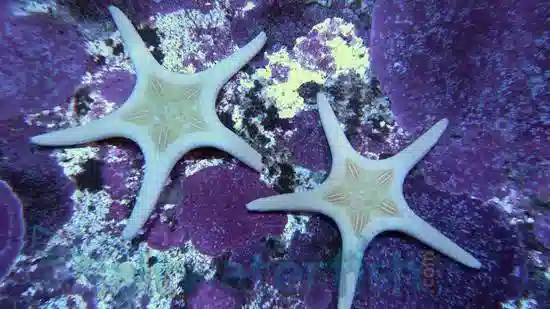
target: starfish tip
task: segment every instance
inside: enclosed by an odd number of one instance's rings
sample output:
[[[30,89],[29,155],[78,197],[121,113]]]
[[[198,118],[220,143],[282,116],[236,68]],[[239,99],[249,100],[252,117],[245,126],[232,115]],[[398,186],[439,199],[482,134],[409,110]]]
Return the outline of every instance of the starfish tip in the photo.
[[[136,235],[136,233],[131,229],[127,226],[126,226],[123,231],[121,235],[124,240],[132,240]]]
[[[109,5],[108,8],[109,12],[112,14],[116,13],[114,12],[118,13],[120,11],[117,7],[113,5]]]
[[[478,260],[474,258],[474,259],[471,263],[470,262],[468,266],[470,266],[472,268],[476,269],[480,269],[482,265]]]
[[[249,202],[246,206],[247,209],[252,211],[256,211],[260,209],[260,203],[258,203],[258,200],[254,200],[256,201]]]
[[[30,142],[34,144],[41,145],[47,145],[49,142],[48,133],[44,133],[46,134],[42,134],[34,136],[30,138]]]
[[[259,38],[263,39],[267,39],[267,36],[265,32],[263,31],[261,31],[258,36]]]

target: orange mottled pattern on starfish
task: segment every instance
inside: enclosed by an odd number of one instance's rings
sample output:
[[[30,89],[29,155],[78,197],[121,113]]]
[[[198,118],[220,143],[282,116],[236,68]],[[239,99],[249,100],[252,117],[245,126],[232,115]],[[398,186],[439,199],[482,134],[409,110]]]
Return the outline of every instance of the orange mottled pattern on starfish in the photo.
[[[138,102],[122,118],[127,121],[140,126],[146,127],[157,148],[157,150],[161,152],[165,151],[168,146],[183,135],[195,132],[205,131],[207,126],[200,112],[199,102],[201,89],[200,85],[192,85],[186,86],[176,85],[156,77],[151,77],[143,99]]]
[[[346,212],[352,224],[353,229],[357,234],[361,234],[365,226],[372,220],[378,217],[389,216],[397,216],[398,212],[396,204],[391,197],[390,192],[390,187],[395,174],[393,169],[381,170],[373,170],[361,168],[360,166],[348,158],[345,163],[345,172],[344,181],[340,184],[336,186],[325,196],[325,200],[333,204],[343,208]]]

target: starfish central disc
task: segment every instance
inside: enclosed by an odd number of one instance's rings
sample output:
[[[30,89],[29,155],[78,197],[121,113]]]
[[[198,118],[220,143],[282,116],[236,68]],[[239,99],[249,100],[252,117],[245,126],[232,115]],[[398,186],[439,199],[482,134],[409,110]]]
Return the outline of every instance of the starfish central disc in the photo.
[[[362,168],[357,164],[349,159],[346,159],[346,165],[345,180],[326,195],[325,200],[344,209],[352,224],[354,231],[358,234],[360,234],[369,221],[377,217],[386,216],[398,216],[397,207],[390,194],[390,186],[394,177],[394,170],[367,170]]]
[[[131,109],[122,116],[123,120],[145,128],[148,132],[156,147],[159,152],[164,152],[168,146],[178,139],[187,134],[206,130],[206,124],[200,112],[199,101],[201,89],[200,85],[192,85],[186,86],[176,85],[156,77],[152,77],[149,82],[146,88],[144,98],[139,100]],[[160,106],[151,106],[150,101],[155,102],[162,102]]]

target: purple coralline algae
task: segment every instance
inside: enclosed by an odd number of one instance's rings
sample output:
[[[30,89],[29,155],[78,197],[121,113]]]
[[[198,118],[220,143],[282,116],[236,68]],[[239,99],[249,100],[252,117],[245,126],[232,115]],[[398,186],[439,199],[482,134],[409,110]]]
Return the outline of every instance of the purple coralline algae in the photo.
[[[215,281],[210,282],[200,282],[197,287],[197,291],[194,295],[190,297],[189,304],[190,308],[219,309],[217,308],[241,308],[243,304],[242,296],[234,295],[237,293],[225,288]],[[181,308],[185,308],[183,305]]]
[[[209,167],[183,179],[175,179],[176,184],[168,186],[171,192],[185,191],[185,198],[175,198],[177,204],[161,215],[160,219],[155,222],[148,237],[148,244],[154,248],[162,249],[183,244],[187,239],[191,239],[196,248],[203,253],[213,256],[218,256],[225,250],[247,246],[251,240],[256,239],[269,235],[278,235],[282,233],[284,226],[284,215],[278,214],[247,214],[245,204],[261,196],[272,195],[273,191],[257,181],[258,177],[257,173],[239,164],[235,166],[221,166]],[[219,183],[225,184],[219,187]]]
[[[24,252],[31,253],[45,246],[48,240],[56,230],[70,218],[72,211],[72,201],[71,196],[74,191],[74,185],[65,175],[54,159],[50,157],[50,152],[45,150],[39,150],[28,143],[28,138],[45,130],[27,124],[20,116],[0,122],[0,154],[3,159],[0,163],[0,175],[12,188],[22,202],[26,224],[26,242]]]
[[[7,183],[0,180],[0,198],[2,210],[0,210],[0,283],[9,272],[16,258],[23,247],[25,227],[21,202],[13,192]]]
[[[547,249],[550,250],[550,211],[545,211],[536,216],[534,226],[534,232],[538,241]]]
[[[0,176],[11,186],[23,203],[26,225],[27,244],[24,251],[30,252],[43,247],[53,232],[69,219],[71,212],[73,186],[47,150],[40,150],[27,143],[31,136],[44,132],[46,125],[36,119],[53,121],[61,125],[67,125],[62,113],[67,111],[63,105],[68,103],[88,65],[90,59],[83,50],[83,42],[75,28],[60,21],[49,14],[38,13],[31,16],[9,16],[1,30],[2,60],[4,64],[0,70],[0,77],[3,81],[0,93],[0,105],[4,111],[0,117],[0,151],[2,158],[0,162]]]
[[[40,298],[47,299],[59,296],[70,280],[70,276],[58,265],[64,265],[63,254],[57,252],[60,250],[49,250],[47,258],[42,257],[35,260],[34,257],[39,257],[50,240],[57,235],[57,231],[71,218],[73,202],[71,197],[75,189],[74,183],[69,180],[54,159],[50,157],[50,151],[37,149],[28,143],[28,138],[45,130],[29,125],[20,117],[0,121],[0,154],[3,159],[0,162],[0,175],[13,189],[21,201],[25,220],[24,233],[25,241],[20,261],[14,266],[16,271],[12,272],[4,281],[4,285],[0,287],[0,293],[4,296],[0,301],[0,308],[25,308],[32,304],[38,304]],[[33,284],[46,286],[51,290],[47,291],[34,288]],[[28,295],[23,298],[22,293],[30,290],[35,292],[32,297]],[[61,268],[55,277],[51,274]],[[67,251],[66,248],[60,251]]]
[[[300,129],[292,138],[289,142],[289,147],[291,150],[293,155],[292,159],[295,164],[299,164],[309,169],[316,170],[327,170],[330,166],[330,153],[318,113],[314,112],[301,112],[294,119],[295,124],[300,125]]]
[[[297,0],[292,0],[288,1],[258,1],[258,3],[249,9],[242,10],[240,14],[235,14],[234,19],[231,24],[233,36],[239,41],[244,40],[260,30],[266,31],[268,38],[267,46],[268,48],[275,44],[285,46],[293,46],[295,38],[306,34],[312,26],[318,23],[327,17],[323,10],[312,9],[306,6],[305,1]],[[240,7],[246,7],[244,0]],[[249,20],[254,20],[254,23],[250,23]]]
[[[72,26],[62,22],[48,14],[40,13],[32,16],[10,17],[4,22],[4,26],[0,30],[0,45],[2,52],[2,61],[4,65],[0,69],[0,78],[3,82],[0,88],[0,102],[3,112],[0,119],[6,119],[18,115],[35,113],[67,102],[88,66],[90,60],[83,51],[83,41]]]
[[[467,193],[486,200],[495,196],[503,196],[513,189],[527,196],[533,196],[550,182],[550,148],[545,146],[550,142],[550,57],[550,34],[549,3],[536,1],[502,1],[457,2],[447,1],[415,1],[403,2],[389,1],[377,2],[373,18],[371,45],[374,71],[390,99],[399,124],[408,131],[418,133],[425,129],[426,124],[445,117],[450,119],[450,127],[435,149],[419,165],[432,185],[456,193]]]
[[[79,22],[103,22],[109,20],[110,16],[108,12],[108,6],[113,5],[118,7],[122,10],[133,20],[141,22],[146,21],[151,13],[151,6],[154,1],[146,1],[140,0],[136,1],[116,0],[58,0],[59,4],[67,7],[68,12]]]

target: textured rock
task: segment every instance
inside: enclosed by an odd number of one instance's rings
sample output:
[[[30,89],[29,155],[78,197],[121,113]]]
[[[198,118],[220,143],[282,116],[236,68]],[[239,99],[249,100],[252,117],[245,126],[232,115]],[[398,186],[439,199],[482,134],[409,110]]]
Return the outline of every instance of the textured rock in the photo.
[[[550,212],[546,211],[539,214],[535,219],[534,232],[536,237],[538,241],[546,247],[546,249],[550,249]]]
[[[185,190],[185,197],[179,202],[177,206],[162,215],[165,219],[156,220],[148,236],[148,242],[152,247],[161,249],[182,244],[185,240],[190,239],[199,251],[206,254],[216,256],[221,254],[224,250],[238,247],[246,246],[249,242],[267,235],[277,235],[281,233],[284,227],[285,219],[283,214],[249,214],[245,208],[245,204],[257,198],[273,193],[266,186],[259,183],[257,173],[239,164],[233,167],[223,166],[209,167],[194,174],[182,180],[175,180],[180,183],[173,185],[169,190]]]
[[[190,296],[189,305],[192,308],[203,308],[207,309],[230,308],[241,308],[243,304],[242,297],[237,295],[216,282],[201,282],[197,288],[197,290],[191,298]]]
[[[49,238],[70,218],[72,211],[72,201],[71,196],[74,191],[74,185],[65,175],[54,159],[49,156],[50,152],[46,149],[39,150],[27,142],[30,137],[43,132],[43,130],[27,124],[19,117],[0,122],[0,155],[3,159],[0,163],[0,176],[9,184],[20,199],[24,208],[27,240],[24,251],[28,254],[45,246]]]
[[[314,102],[304,100],[303,96],[307,96],[311,92],[303,88],[307,84],[325,84],[329,75],[337,73],[348,73],[352,71],[359,75],[356,79],[358,83],[362,77],[368,76],[369,63],[367,50],[362,39],[358,37],[352,24],[340,18],[328,18],[316,25],[305,35],[297,39],[292,49],[286,47],[274,48],[274,51],[265,55],[269,62],[265,67],[257,70],[254,75],[266,84],[265,96],[273,101],[281,118],[293,118],[297,112],[303,109],[305,104]],[[353,88],[348,84],[345,88]],[[341,90],[341,96],[345,96]]]
[[[108,10],[108,5],[114,5],[123,10],[132,20],[143,21],[149,17],[151,13],[151,7],[152,1],[140,0],[135,1],[117,0],[69,0],[58,0],[59,4],[66,5],[70,13],[80,22],[87,21],[103,21],[111,19]]]
[[[66,103],[77,85],[88,64],[89,59],[84,52],[83,42],[73,27],[45,14],[36,14],[30,17],[9,17],[0,29],[0,44],[2,63],[4,63],[0,69],[0,78],[3,82],[0,86],[0,105],[3,111],[0,119],[6,119],[23,113],[29,114]]]
[[[25,228],[21,202],[13,192],[7,183],[0,181],[0,199],[1,203],[0,218],[0,283],[9,272],[18,254],[23,247],[24,241],[24,234]]]
[[[232,34],[237,42],[242,43],[255,32],[262,30],[266,31],[268,38],[266,45],[268,50],[272,49],[277,50],[284,46],[291,48],[295,45],[295,41],[298,37],[306,35],[310,31],[312,27],[328,18],[340,17],[356,25],[359,35],[363,40],[368,39],[368,32],[370,24],[370,20],[369,15],[370,5],[366,5],[361,9],[344,9],[342,3],[345,1],[333,1],[333,6],[325,6],[309,3],[303,0],[277,0],[257,1],[256,5],[250,8],[246,6],[246,1],[240,0],[235,0],[232,6],[233,11],[232,22]],[[253,24],[249,20],[254,20]]]
[[[13,189],[20,199],[23,206],[23,214],[25,218],[25,229],[21,237],[25,237],[23,252],[23,259],[15,265],[17,271],[6,278],[5,283],[0,292],[5,297],[0,302],[0,308],[12,308],[16,306],[23,308],[38,304],[40,300],[58,297],[64,293],[71,294],[71,288],[74,284],[74,280],[64,266],[69,255],[67,246],[52,248],[45,256],[41,254],[50,240],[57,235],[57,231],[71,218],[73,211],[73,201],[71,197],[75,190],[75,185],[65,176],[63,171],[55,160],[51,156],[51,149],[39,149],[27,142],[30,137],[41,133],[45,130],[28,124],[20,116],[0,121],[0,175]],[[47,287],[48,291],[33,288],[32,284]],[[21,296],[28,289],[35,291],[32,295]],[[32,259],[35,255],[40,257]],[[16,227],[12,233],[17,231]]]
[[[465,2],[441,1],[378,2],[374,13],[371,43],[374,71],[391,100],[399,124],[411,132],[418,133],[435,120],[445,117],[450,118],[450,127],[435,149],[420,165],[428,178],[429,183],[456,193],[466,193],[486,199],[499,195],[502,188],[521,190],[527,196],[536,195],[541,183],[550,184],[548,161],[550,149],[546,146],[550,140],[549,79],[550,58],[543,56],[550,53],[549,4],[536,1],[479,1],[472,5]]]

